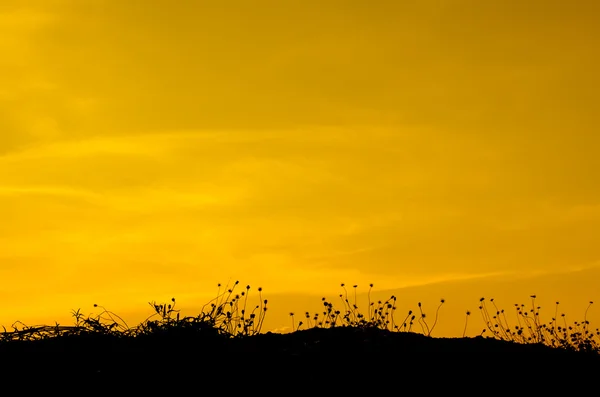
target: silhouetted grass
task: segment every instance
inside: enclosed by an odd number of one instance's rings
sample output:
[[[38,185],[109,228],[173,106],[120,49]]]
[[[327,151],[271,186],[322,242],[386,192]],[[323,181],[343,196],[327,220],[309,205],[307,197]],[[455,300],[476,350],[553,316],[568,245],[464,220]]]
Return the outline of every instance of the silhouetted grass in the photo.
[[[600,330],[596,328],[592,330],[587,319],[587,313],[593,301],[589,302],[582,321],[575,321],[569,325],[566,319],[566,314],[561,313],[562,324],[559,324],[558,311],[560,303],[556,301],[554,315],[548,323],[543,322],[540,315],[541,307],[535,304],[536,295],[532,295],[530,305],[520,304],[514,304],[516,315],[516,324],[511,325],[507,319],[505,310],[498,308],[493,298],[488,300],[493,307],[491,314],[485,298],[481,298],[479,307],[486,327],[483,332],[489,331],[494,338],[521,343],[538,343],[553,347],[574,351],[591,352],[600,353],[600,346],[599,342]]]
[[[569,370],[582,372],[600,369],[599,331],[591,331],[587,319],[567,325],[566,316],[561,315],[562,323],[557,322],[558,302],[553,319],[547,324],[543,323],[533,296],[530,307],[515,304],[517,319],[514,325],[509,324],[505,311],[497,307],[493,299],[480,299],[480,310],[486,327],[475,337],[449,338],[432,337],[444,299],[440,299],[431,322],[419,301],[416,309],[397,316],[395,295],[384,301],[372,301],[370,284],[366,309],[362,312],[357,303],[357,284],[350,295],[344,283],[336,304],[322,297],[323,311],[313,313],[305,312],[300,320],[290,312],[291,333],[261,332],[268,309],[268,300],[263,298],[261,288],[257,289],[259,304],[249,305],[250,285],[241,289],[237,281],[231,286],[218,285],[217,295],[202,307],[197,316],[181,316],[174,298],[165,303],[149,302],[153,313],[138,325],[130,327],[121,317],[101,306],[100,314],[84,316],[80,309],[72,311],[75,325],[28,326],[20,322],[0,333],[0,381],[7,382],[22,375],[52,378],[54,387],[71,388],[74,378],[97,385],[103,382],[150,386],[148,394],[158,394],[154,388],[173,381],[175,374],[201,380],[200,390],[207,392],[221,385],[239,385],[242,381],[254,384],[259,380],[262,389],[279,393],[281,382],[307,382],[314,385],[323,383],[329,372],[347,368],[354,372],[341,376],[408,381],[418,376],[428,384],[427,374],[432,373],[440,380],[446,375],[448,382],[466,373],[481,378],[486,370],[498,375],[528,370],[533,361],[537,371]],[[320,391],[357,393],[361,386],[366,394],[379,389],[369,380],[363,386],[349,383],[337,384],[328,382]],[[268,373],[275,383],[266,382]],[[244,366],[229,368],[234,362]],[[429,385],[442,387],[444,382]],[[465,331],[470,315],[467,311]],[[533,391],[540,392],[540,384]]]
[[[123,339],[131,339],[155,335],[216,335],[230,339],[256,336],[260,334],[268,308],[268,300],[262,297],[262,288],[258,288],[259,304],[249,308],[248,299],[251,289],[250,284],[238,292],[239,280],[231,286],[223,286],[219,283],[217,296],[203,306],[198,315],[181,317],[174,298],[168,303],[149,302],[154,312],[137,326],[131,327],[118,315],[101,306],[93,305],[102,309],[99,315],[84,317],[80,309],[71,311],[76,324],[69,326],[56,325],[28,326],[18,321],[12,325],[12,330],[4,329],[0,336],[0,346],[10,342],[44,340],[63,337],[77,337],[100,335]],[[529,307],[524,304],[515,304],[516,323],[511,325],[508,320],[504,309],[498,308],[494,299],[481,298],[479,307],[485,326],[480,335],[489,334],[489,338],[521,344],[542,344],[550,347],[572,351],[600,353],[600,329],[590,329],[587,313],[593,302],[589,303],[583,319],[568,324],[564,312],[560,316],[560,324],[558,317],[559,302],[556,302],[555,313],[550,322],[543,323],[540,313],[541,307],[535,304],[536,295],[532,295]],[[396,297],[392,296],[386,301],[370,301],[373,284],[369,285],[367,311],[363,314],[358,308],[356,295],[357,285],[353,285],[353,299],[349,297],[347,287],[342,283],[343,294],[339,295],[341,309],[323,296],[323,311],[314,313],[304,312],[304,320],[295,321],[295,313],[290,313],[293,332],[304,330],[340,328],[371,329],[400,333],[418,333],[430,337],[437,323],[438,313],[446,300],[442,299],[436,309],[432,326],[428,324],[421,302],[417,304],[419,312],[408,311],[399,321],[396,317]],[[471,313],[466,312],[465,333],[467,328],[468,319]]]
[[[56,337],[88,335],[92,334],[125,338],[133,338],[143,336],[178,332],[211,331],[212,333],[232,337],[252,336],[260,332],[267,309],[267,300],[262,298],[262,288],[257,289],[262,303],[256,306],[249,312],[247,304],[250,285],[246,286],[244,291],[234,294],[235,289],[240,282],[236,281],[232,287],[220,292],[221,284],[218,285],[219,289],[219,295],[204,305],[199,315],[182,317],[176,307],[176,301],[174,297],[167,303],[148,302],[154,312],[145,320],[134,327],[129,327],[121,317],[101,306],[93,304],[103,310],[97,315],[84,317],[80,309],[71,311],[76,323],[71,326],[62,326],[58,324],[51,326],[28,326],[19,321],[15,322],[10,331],[3,327],[3,331],[0,335],[0,343],[23,341],[45,340]]]

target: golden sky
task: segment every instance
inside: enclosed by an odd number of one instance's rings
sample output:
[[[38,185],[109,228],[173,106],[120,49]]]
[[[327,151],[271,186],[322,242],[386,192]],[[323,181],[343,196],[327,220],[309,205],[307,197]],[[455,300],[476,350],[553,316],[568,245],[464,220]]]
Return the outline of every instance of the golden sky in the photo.
[[[217,293],[216,283],[239,279],[242,285],[261,286],[272,307],[269,326],[278,330],[290,325],[288,313],[311,301],[319,308],[321,296],[338,297],[341,281],[365,291],[371,281],[383,293],[406,294],[405,304],[414,308],[420,299],[433,309],[441,297],[447,301],[440,333],[462,334],[465,310],[476,311],[480,295],[504,296],[507,308],[543,291],[549,303],[561,299],[579,317],[589,300],[599,299],[597,286],[600,273],[600,191],[599,76],[600,2],[589,0],[370,0],[235,0],[223,2],[196,0],[3,0],[0,9],[0,324],[70,322],[70,309],[92,312],[94,302],[136,319],[151,312],[146,302],[176,297],[181,307],[199,307]]]

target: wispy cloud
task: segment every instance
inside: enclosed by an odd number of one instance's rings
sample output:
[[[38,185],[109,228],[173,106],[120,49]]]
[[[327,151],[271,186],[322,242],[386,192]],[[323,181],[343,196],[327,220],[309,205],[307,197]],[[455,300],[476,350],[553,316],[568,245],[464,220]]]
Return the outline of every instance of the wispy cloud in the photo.
[[[79,198],[91,201],[97,201],[102,197],[89,191],[59,186],[37,186],[33,187],[11,186],[0,186],[0,196],[18,196],[33,195],[46,196],[59,196]]]

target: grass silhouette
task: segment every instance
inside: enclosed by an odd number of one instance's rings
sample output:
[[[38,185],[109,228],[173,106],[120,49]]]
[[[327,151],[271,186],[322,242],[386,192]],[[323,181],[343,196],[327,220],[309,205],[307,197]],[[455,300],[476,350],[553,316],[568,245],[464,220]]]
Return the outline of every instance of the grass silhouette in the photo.
[[[432,337],[444,299],[439,302],[431,326],[420,302],[417,311],[410,310],[398,319],[396,315],[396,297],[392,296],[386,301],[371,301],[371,283],[368,292],[368,307],[364,314],[359,309],[356,298],[357,285],[353,285],[353,299],[349,297],[345,284],[340,284],[344,292],[339,295],[341,307],[322,297],[323,311],[312,314],[306,311],[300,320],[290,312],[291,333],[261,332],[268,309],[268,300],[263,297],[261,288],[257,289],[259,305],[249,306],[250,285],[241,289],[237,280],[232,286],[219,286],[217,296],[203,306],[197,316],[181,316],[174,298],[168,303],[149,302],[153,313],[138,325],[130,327],[121,317],[101,306],[94,305],[102,310],[99,315],[85,317],[79,310],[73,310],[74,325],[30,326],[17,322],[0,334],[0,358],[4,358],[1,374],[19,373],[16,369],[27,367],[30,374],[37,368],[57,379],[64,375],[90,380],[134,379],[134,374],[158,374],[162,371],[197,374],[200,370],[205,371],[207,363],[213,363],[211,379],[229,372],[216,369],[238,360],[248,363],[251,356],[264,364],[260,368],[249,364],[244,372],[258,376],[264,373],[266,362],[272,362],[271,370],[281,370],[275,363],[287,363],[287,379],[312,379],[307,372],[319,373],[337,362],[355,362],[354,367],[366,376],[383,376],[387,367],[375,366],[380,372],[358,365],[356,361],[384,362],[393,358],[421,363],[411,368],[432,368],[432,362],[447,372],[456,366],[457,357],[470,357],[471,370],[477,370],[482,360],[489,366],[497,360],[497,368],[502,368],[503,359],[518,363],[528,359],[553,369],[565,366],[598,370],[600,366],[600,331],[591,329],[585,313],[583,320],[569,325],[564,314],[558,315],[558,301],[550,322],[544,323],[533,295],[529,305],[515,304],[516,323],[511,326],[504,310],[497,307],[494,300],[481,298],[479,308],[485,327],[477,337],[437,338]],[[471,314],[466,312],[465,331]],[[38,364],[32,369],[31,362]]]

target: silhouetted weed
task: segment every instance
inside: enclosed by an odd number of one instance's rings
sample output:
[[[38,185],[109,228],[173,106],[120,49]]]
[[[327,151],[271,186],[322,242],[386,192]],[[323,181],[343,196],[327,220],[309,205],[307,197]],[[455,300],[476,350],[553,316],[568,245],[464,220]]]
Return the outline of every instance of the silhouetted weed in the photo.
[[[555,314],[547,324],[542,321],[540,314],[541,307],[535,304],[536,295],[532,295],[529,308],[524,304],[514,304],[515,309],[516,325],[510,326],[504,309],[499,309],[496,305],[493,298],[488,300],[494,307],[492,314],[486,304],[485,298],[481,298],[479,308],[486,326],[481,333],[489,331],[494,338],[502,340],[520,343],[527,343],[540,344],[572,351],[600,352],[600,332],[597,327],[594,331],[589,329],[589,322],[587,318],[587,313],[593,302],[589,302],[585,312],[583,322],[576,321],[568,326],[565,313],[561,314],[562,325],[558,324],[558,301],[555,306]]]
[[[268,300],[262,297],[262,288],[258,288],[258,305],[249,306],[250,284],[238,292],[239,280],[231,286],[218,284],[217,295],[204,305],[198,315],[182,317],[176,307],[175,297],[166,303],[148,302],[154,312],[136,327],[130,327],[121,317],[99,305],[93,306],[101,309],[99,314],[85,317],[80,309],[71,311],[75,324],[71,326],[52,325],[28,326],[18,321],[12,325],[12,330],[4,329],[0,336],[0,344],[19,341],[47,340],[60,337],[107,336],[121,340],[132,338],[176,337],[180,338],[217,337],[237,339],[259,335],[267,312]],[[583,320],[568,325],[564,313],[559,323],[559,301],[555,305],[554,316],[549,323],[543,323],[540,314],[541,307],[536,305],[536,296],[532,294],[530,305],[515,304],[515,324],[510,324],[504,309],[498,308],[494,299],[481,298],[479,307],[485,326],[480,336],[488,332],[490,338],[524,344],[539,344],[571,351],[600,353],[600,330],[590,330],[587,314],[593,302],[587,306]],[[413,329],[417,323],[423,336],[430,337],[438,323],[439,312],[446,300],[441,299],[435,313],[435,318],[430,328],[422,303],[418,302],[418,317],[411,309],[399,323],[395,317],[397,297],[393,295],[385,301],[372,302],[371,295],[373,284],[369,285],[366,315],[360,311],[357,301],[357,285],[352,285],[353,292],[351,300],[346,287],[342,282],[343,293],[339,295],[341,310],[326,298],[322,298],[323,311],[312,314],[304,312],[304,320],[296,321],[294,312],[290,312],[292,332],[314,329],[350,328],[403,333],[417,333]],[[463,334],[465,338],[471,312],[467,310]]]

